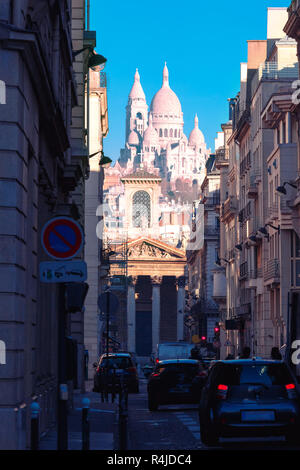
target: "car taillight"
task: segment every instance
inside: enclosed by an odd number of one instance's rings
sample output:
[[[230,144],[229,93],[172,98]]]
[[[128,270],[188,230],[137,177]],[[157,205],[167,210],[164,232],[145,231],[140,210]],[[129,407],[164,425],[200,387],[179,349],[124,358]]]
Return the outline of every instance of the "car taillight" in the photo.
[[[285,387],[287,391],[288,398],[291,399],[297,398],[296,397],[296,389],[295,384],[291,383],[292,384],[286,384]]]
[[[225,400],[227,398],[228,386],[223,384],[219,384],[217,388],[217,398]]]
[[[100,366],[98,366],[96,370],[97,373],[100,372]]]
[[[157,359],[156,357],[156,363],[160,362],[159,361],[158,357]]]

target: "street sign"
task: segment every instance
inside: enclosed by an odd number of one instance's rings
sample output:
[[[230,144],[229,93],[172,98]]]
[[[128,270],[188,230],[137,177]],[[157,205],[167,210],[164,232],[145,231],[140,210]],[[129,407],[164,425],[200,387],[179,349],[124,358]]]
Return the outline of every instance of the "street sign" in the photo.
[[[110,292],[106,292],[98,296],[98,306],[101,312],[105,313],[109,313],[111,314],[116,313],[119,307],[119,302],[118,297]]]
[[[83,261],[55,261],[51,262],[40,262],[40,278],[41,282],[48,283],[55,283],[78,282],[84,282],[87,278],[87,264]]]
[[[80,224],[74,220],[68,217],[57,217],[47,222],[43,228],[41,236],[41,241],[44,251],[53,259],[67,260],[73,258],[82,250],[84,242],[84,235],[83,230]]]

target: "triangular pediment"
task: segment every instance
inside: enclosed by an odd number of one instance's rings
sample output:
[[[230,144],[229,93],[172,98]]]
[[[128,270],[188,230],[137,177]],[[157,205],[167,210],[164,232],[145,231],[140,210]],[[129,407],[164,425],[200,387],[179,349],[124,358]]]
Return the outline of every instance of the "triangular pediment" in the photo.
[[[136,240],[133,240],[128,243],[127,253],[128,259],[133,260],[148,260],[150,259],[162,261],[178,260],[185,259],[185,251],[178,249],[158,240],[143,237]]]

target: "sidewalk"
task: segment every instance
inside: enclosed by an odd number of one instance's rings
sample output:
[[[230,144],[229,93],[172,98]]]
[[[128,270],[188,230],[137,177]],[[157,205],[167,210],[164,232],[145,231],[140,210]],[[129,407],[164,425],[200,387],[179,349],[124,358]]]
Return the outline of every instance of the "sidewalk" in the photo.
[[[114,450],[114,432],[117,407],[117,403],[102,403],[100,394],[89,391],[83,394],[76,391],[74,393],[74,408],[69,412],[68,421],[68,431],[69,443],[68,450],[81,450],[82,446],[81,425],[81,418],[82,398],[90,398],[90,410],[89,414],[90,420],[90,450]],[[57,450],[57,430],[53,429],[40,439],[40,450]]]

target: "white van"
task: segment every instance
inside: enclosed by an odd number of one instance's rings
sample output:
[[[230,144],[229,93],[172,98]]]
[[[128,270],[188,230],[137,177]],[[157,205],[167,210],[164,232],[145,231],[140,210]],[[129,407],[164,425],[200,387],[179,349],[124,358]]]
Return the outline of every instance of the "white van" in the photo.
[[[162,360],[173,359],[186,359],[190,358],[191,354],[191,350],[193,349],[194,345],[189,343],[183,342],[167,342],[165,343],[161,343],[157,345],[155,356],[155,362],[157,363]]]

